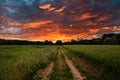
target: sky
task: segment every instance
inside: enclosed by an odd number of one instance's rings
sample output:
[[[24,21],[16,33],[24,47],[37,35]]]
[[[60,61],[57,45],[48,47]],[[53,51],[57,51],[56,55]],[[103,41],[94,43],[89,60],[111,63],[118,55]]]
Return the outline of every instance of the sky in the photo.
[[[108,33],[119,33],[120,31],[120,0],[0,0],[0,38],[7,39],[14,39],[33,40],[37,41],[39,40],[41,41],[46,40],[55,41],[57,40],[68,41],[72,39],[87,39],[96,38]]]

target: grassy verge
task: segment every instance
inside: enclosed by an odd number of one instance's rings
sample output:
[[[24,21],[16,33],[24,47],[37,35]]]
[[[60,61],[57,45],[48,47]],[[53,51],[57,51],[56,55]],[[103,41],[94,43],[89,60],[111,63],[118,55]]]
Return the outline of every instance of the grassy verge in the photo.
[[[98,45],[100,46],[94,45],[78,45],[80,46],[74,45],[75,46],[70,45],[72,46],[65,46],[66,48],[69,52],[73,52],[74,54],[75,55],[79,57],[79,58],[83,58],[88,62],[93,65],[94,65],[99,69],[100,73],[98,78],[96,79],[91,79],[94,80],[119,80],[120,76],[119,77],[120,71],[120,49],[119,51],[120,47],[120,46],[113,45],[109,46],[111,45]]]
[[[79,73],[80,71],[82,75],[86,77],[86,80],[100,80],[98,76],[99,76],[99,75],[98,70],[94,69],[93,70],[93,65],[89,64],[83,57],[77,55],[72,51],[68,49],[67,48],[66,55],[67,55],[69,59],[71,59],[76,67],[79,71]],[[96,74],[97,72],[98,74]],[[95,72],[95,70],[96,70],[96,71]]]
[[[38,69],[42,69],[48,65],[52,59],[53,56],[51,55],[55,54],[53,52],[55,51],[56,47],[52,46],[29,46],[31,45],[27,46],[19,46],[13,45],[15,46],[0,46],[0,80],[32,80],[35,74]]]
[[[72,80],[72,74],[71,74],[69,69],[66,63],[65,64],[64,56],[60,53],[62,52],[58,51],[57,54],[56,58],[55,63],[54,71],[53,72],[50,80]]]

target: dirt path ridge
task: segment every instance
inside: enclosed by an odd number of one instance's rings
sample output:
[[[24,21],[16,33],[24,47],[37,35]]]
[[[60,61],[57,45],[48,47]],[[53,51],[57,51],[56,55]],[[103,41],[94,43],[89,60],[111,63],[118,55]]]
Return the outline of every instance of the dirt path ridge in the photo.
[[[55,62],[51,62],[48,66],[48,67],[44,69],[44,71],[39,70],[35,77],[35,80],[39,80],[40,77],[41,79],[42,80],[50,80],[50,77],[53,71],[54,63]]]
[[[68,58],[65,53],[64,51],[62,52],[65,58],[65,60],[73,75],[73,80],[84,80],[85,78],[85,77],[81,75],[77,68],[74,66],[73,62],[69,59]]]

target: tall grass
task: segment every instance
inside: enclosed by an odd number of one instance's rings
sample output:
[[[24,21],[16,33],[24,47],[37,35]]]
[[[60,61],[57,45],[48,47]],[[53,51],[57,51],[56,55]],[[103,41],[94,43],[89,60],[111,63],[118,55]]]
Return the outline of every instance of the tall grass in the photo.
[[[119,73],[120,75],[120,46],[118,45],[73,45],[69,46],[65,46],[67,49],[73,52],[80,57],[82,57],[86,59],[86,60],[92,64],[96,65],[96,67],[100,70],[101,74],[99,78],[101,79],[99,80],[119,80],[120,78]]]
[[[42,68],[41,69],[47,66],[49,62],[50,62],[52,58],[51,58],[54,53],[54,51],[56,48],[57,47],[49,46],[29,46],[31,45],[27,46],[19,46],[15,45],[13,46],[0,46],[0,80],[32,80],[34,75],[38,69],[38,68]]]
[[[69,68],[68,67],[68,66],[65,61],[64,57],[61,51],[60,50],[56,53],[56,57],[54,61],[55,61],[55,64],[52,75],[51,74],[51,79],[49,80],[72,80],[73,76],[72,78],[72,73],[71,73]]]

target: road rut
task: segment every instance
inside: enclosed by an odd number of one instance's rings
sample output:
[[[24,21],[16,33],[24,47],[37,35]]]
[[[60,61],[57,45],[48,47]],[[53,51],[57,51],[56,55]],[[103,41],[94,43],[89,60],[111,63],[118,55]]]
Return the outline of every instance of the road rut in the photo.
[[[48,66],[48,67],[44,69],[44,71],[39,70],[36,76],[35,75],[35,80],[40,80],[38,79],[45,80],[50,80],[50,77],[53,71],[54,63],[55,62],[51,62]]]
[[[68,58],[65,53],[66,52],[62,51],[63,54],[66,62],[71,71],[73,75],[73,80],[84,80],[85,78],[85,77],[81,75],[81,74],[78,70],[74,65],[72,61],[69,59]]]

